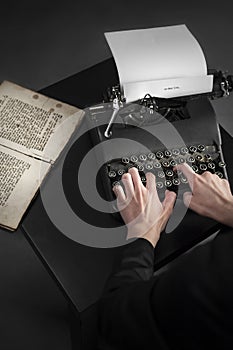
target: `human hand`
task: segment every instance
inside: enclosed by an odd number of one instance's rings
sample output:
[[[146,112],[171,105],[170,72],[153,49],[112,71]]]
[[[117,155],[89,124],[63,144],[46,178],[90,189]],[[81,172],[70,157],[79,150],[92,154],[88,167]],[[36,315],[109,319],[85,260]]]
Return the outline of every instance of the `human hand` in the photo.
[[[192,192],[185,192],[183,197],[185,205],[190,208],[194,211],[201,215],[211,218],[223,224],[233,227],[233,197],[230,189],[229,182],[225,179],[220,179],[218,175],[211,173],[207,171],[200,175],[196,174],[189,165],[185,164],[176,166],[177,169],[182,171],[188,180],[189,183],[192,190]]]
[[[176,197],[176,193],[169,191],[165,191],[165,197],[162,204],[157,193],[155,176],[151,173],[147,173],[146,176],[147,181],[146,188],[142,183],[137,168],[131,168],[128,173],[126,173],[122,176],[122,180],[125,190],[120,185],[114,186],[113,190],[117,198],[117,205],[123,219],[128,229],[128,234],[127,238],[142,237],[151,242],[154,247],[159,239],[161,231],[163,230],[172,212]]]

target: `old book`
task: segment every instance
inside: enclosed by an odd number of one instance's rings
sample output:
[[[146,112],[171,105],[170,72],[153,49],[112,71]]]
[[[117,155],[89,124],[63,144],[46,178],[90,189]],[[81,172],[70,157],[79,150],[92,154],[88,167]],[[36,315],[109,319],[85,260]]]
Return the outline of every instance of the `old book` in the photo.
[[[77,108],[27,89],[5,80],[0,86],[0,225],[11,230],[15,230],[18,226],[26,210],[39,188],[46,175],[60,154],[74,132],[81,122],[84,112]]]

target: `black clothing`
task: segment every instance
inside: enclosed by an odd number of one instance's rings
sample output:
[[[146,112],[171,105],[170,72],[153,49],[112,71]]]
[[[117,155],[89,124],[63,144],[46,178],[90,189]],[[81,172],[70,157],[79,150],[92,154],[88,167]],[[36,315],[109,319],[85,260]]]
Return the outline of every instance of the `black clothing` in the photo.
[[[184,350],[200,350],[204,349],[233,350],[233,230],[227,227],[211,241],[204,245],[198,246],[188,253],[181,256],[172,263],[168,270],[157,276],[153,274],[154,254],[156,250],[147,240],[140,238],[126,246],[122,257],[116,270],[109,279],[99,304],[99,349],[140,349],[171,350],[175,349]]]

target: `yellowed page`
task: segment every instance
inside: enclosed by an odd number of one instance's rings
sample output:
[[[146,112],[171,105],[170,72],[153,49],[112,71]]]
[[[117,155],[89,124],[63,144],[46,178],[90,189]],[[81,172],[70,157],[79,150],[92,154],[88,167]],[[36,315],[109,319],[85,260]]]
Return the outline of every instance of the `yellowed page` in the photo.
[[[17,85],[8,81],[4,81],[0,87],[0,144],[25,154],[52,162],[55,161],[81,120],[84,113],[78,108],[50,98]],[[56,132],[59,129],[59,137],[52,137]],[[53,139],[48,148],[46,146],[51,138]],[[59,127],[64,123],[64,128]],[[47,151],[44,153],[45,147]]]
[[[0,225],[13,230],[17,228],[22,217],[28,206],[39,188],[40,185],[51,166],[49,163],[43,162],[1,146],[0,147]]]

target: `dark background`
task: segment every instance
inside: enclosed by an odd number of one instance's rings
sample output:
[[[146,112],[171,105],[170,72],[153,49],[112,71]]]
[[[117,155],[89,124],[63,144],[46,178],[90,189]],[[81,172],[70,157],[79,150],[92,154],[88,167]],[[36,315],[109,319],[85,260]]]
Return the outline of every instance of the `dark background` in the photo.
[[[209,68],[227,70],[233,75],[233,62],[232,7],[230,1],[213,2],[163,1],[151,1],[145,0],[141,2],[129,1],[76,1],[54,2],[42,0],[37,2],[20,1],[6,5],[1,4],[0,17],[0,80],[9,80],[34,90],[39,90],[104,60],[112,56],[105,41],[104,32],[117,30],[134,29],[180,24],[186,24],[202,46]],[[71,349],[71,344],[67,303],[63,296],[38,259],[19,230],[15,233],[1,231],[0,240],[0,348],[4,350],[51,349],[62,350]],[[226,100],[222,99],[214,103],[220,123],[233,135],[233,122],[232,115],[233,100],[232,96]]]

